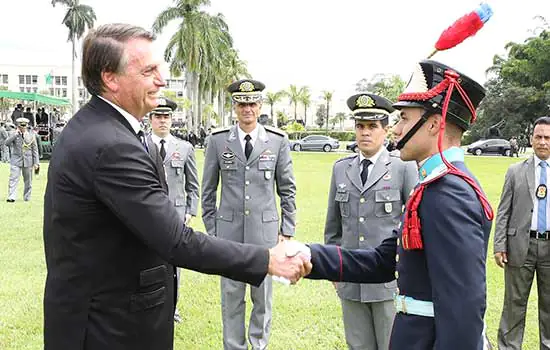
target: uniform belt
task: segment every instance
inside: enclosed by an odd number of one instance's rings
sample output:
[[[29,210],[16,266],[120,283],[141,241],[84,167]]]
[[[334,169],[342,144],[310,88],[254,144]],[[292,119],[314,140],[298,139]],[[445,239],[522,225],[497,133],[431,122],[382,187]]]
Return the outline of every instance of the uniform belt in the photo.
[[[544,240],[549,240],[550,238],[550,231],[538,232],[540,231],[530,230],[530,237],[532,238]]]
[[[411,297],[403,295],[394,295],[394,304],[397,312],[421,316],[430,317],[434,317],[434,312],[433,303],[428,301],[417,300]]]

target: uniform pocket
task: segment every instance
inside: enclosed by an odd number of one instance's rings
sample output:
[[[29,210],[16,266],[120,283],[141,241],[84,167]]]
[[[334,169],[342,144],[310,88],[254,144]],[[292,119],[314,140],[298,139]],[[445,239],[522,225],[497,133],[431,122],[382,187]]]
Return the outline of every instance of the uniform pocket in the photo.
[[[163,283],[166,277],[166,273],[167,269],[165,265],[162,265],[141,271],[140,272],[140,280],[139,287],[146,287],[158,283]]]
[[[343,191],[341,192],[337,192],[335,195],[335,201],[340,204],[339,205],[342,218],[343,217],[349,217],[350,213],[349,196],[349,192],[347,191]]]
[[[393,215],[399,215],[401,207],[401,195],[399,190],[380,190],[375,192],[375,215],[378,217],[385,217]]]
[[[185,206],[185,199],[183,195],[179,195],[175,197],[174,202],[174,203],[176,207],[180,207]]]
[[[270,210],[262,211],[262,227],[264,238],[265,243],[271,246],[277,244],[279,230],[278,225],[278,221],[279,219],[277,211]]]
[[[138,293],[131,295],[130,304],[130,311],[135,312],[152,308],[165,303],[166,293],[166,287],[162,287],[150,292]]]

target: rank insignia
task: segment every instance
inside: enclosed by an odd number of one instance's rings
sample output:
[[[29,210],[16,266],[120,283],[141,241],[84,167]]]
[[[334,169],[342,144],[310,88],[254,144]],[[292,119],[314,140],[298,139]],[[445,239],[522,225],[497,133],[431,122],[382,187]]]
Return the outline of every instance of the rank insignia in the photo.
[[[387,214],[391,213],[393,208],[392,203],[388,203],[388,202],[384,204],[384,209]]]
[[[181,158],[181,156],[179,152],[174,152],[171,157],[173,159],[177,160]]]
[[[229,161],[234,159],[235,158],[235,154],[232,152],[230,151],[226,151],[222,153],[222,159],[226,161]]]
[[[391,175],[392,174],[388,173],[387,174],[383,176],[383,180],[389,180],[391,179]]]
[[[356,101],[356,106],[362,108],[371,107],[375,106],[375,102],[370,96],[366,95],[362,95],[358,97]]]
[[[339,185],[338,183],[338,188],[342,190],[346,188],[346,184],[344,183],[340,183]]]
[[[546,198],[547,194],[547,186],[542,184],[538,186],[536,192],[536,196],[538,199],[542,199]]]

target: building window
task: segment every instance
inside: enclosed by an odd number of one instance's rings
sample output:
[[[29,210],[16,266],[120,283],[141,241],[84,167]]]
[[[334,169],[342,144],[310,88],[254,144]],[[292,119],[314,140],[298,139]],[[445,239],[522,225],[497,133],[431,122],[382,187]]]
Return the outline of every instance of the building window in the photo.
[[[30,93],[31,92],[31,88],[29,87],[27,87],[26,90],[27,93]]]
[[[25,82],[27,85],[31,85],[31,77],[30,75],[26,75],[25,78]]]
[[[36,85],[38,82],[38,76],[36,75],[32,75],[32,84]]]
[[[54,94],[54,89],[52,88],[49,89],[49,94],[53,96]]]
[[[55,96],[59,97],[61,94],[60,88],[56,88],[55,91]]]
[[[62,84],[63,86],[67,86],[67,76],[63,76],[62,79]]]
[[[20,86],[20,92],[25,92],[25,88]]]
[[[67,97],[67,89],[65,88],[63,89],[62,90],[62,97]]]
[[[3,74],[2,77],[2,83],[4,84],[8,84],[8,76],[7,74]]]
[[[34,93],[37,93],[38,92],[38,88],[37,87],[33,87],[33,89],[32,89]]]
[[[61,85],[61,77],[59,76],[55,76],[55,85]]]
[[[178,98],[182,98],[184,94],[183,95],[183,91],[177,91],[177,96]]]
[[[19,84],[21,85],[25,83],[25,79],[24,75],[19,75]]]

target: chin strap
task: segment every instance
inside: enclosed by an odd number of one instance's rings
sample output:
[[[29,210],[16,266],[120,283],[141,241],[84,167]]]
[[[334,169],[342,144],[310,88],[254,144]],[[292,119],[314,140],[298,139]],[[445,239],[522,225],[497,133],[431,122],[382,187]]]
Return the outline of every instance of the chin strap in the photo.
[[[487,198],[475,181],[465,173],[457,168],[444,157],[442,149],[443,137],[445,132],[447,111],[454,88],[456,88],[472,115],[471,123],[475,122],[476,118],[475,109],[471,101],[461,86],[458,81],[459,75],[453,71],[449,70],[445,72],[445,79],[433,89],[445,84],[447,90],[442,109],[442,120],[438,136],[438,150],[442,160],[448,170],[440,176],[442,176],[448,173],[461,177],[473,188],[482,206],[484,213],[488,220],[493,220],[494,213]],[[408,250],[419,249],[423,249],[420,219],[418,215],[418,209],[422,199],[423,193],[429,182],[425,182],[418,185],[407,202],[405,218],[402,233],[402,237],[403,247]],[[402,99],[402,94],[398,99]],[[415,97],[425,97],[423,96],[414,96]],[[405,96],[409,98],[413,96]]]

